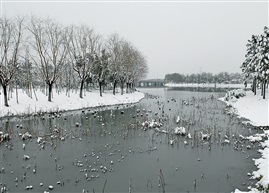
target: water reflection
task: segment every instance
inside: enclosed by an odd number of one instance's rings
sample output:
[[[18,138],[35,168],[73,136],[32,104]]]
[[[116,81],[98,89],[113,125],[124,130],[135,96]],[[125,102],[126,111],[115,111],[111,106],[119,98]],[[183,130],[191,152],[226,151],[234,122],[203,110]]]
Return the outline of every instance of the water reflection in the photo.
[[[169,88],[169,87],[165,89],[168,91],[183,91],[198,92],[227,92],[229,90],[233,90],[230,88],[222,88],[206,87],[202,88],[204,87],[177,87]]]

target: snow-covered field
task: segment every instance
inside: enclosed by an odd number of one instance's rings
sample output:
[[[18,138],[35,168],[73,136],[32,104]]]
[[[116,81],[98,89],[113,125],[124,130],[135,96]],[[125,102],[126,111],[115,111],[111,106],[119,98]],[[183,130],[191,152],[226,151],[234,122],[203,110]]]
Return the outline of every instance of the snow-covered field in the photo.
[[[185,84],[187,83],[166,83],[165,86],[170,87],[192,87],[209,88],[216,88],[214,87],[219,88],[245,88],[244,84],[221,84],[207,83],[203,84],[193,83]],[[247,88],[251,88],[249,87],[252,85],[248,84]]]
[[[48,102],[48,98],[40,90],[36,91],[37,99],[36,101],[34,94],[32,99],[24,92],[19,89],[18,92],[19,100],[19,104],[17,104],[16,99],[15,93],[13,93],[13,97],[9,101],[9,107],[4,106],[3,96],[4,95],[0,94],[1,99],[0,110],[0,117],[15,114],[13,115],[24,114],[30,114],[40,112],[45,112],[62,111],[79,109],[91,107],[106,106],[120,104],[135,103],[140,101],[144,97],[144,93],[136,92],[129,94],[123,94],[117,93],[114,95],[109,91],[104,92],[101,98],[98,91],[86,92],[82,99],[80,98],[78,93],[70,93],[70,97],[66,96],[64,91],[59,94],[53,91],[53,95],[52,102]]]
[[[224,101],[224,98],[219,99],[230,105],[234,108],[236,113],[239,117],[243,117],[249,119],[251,124],[255,126],[269,126],[269,118],[268,114],[269,108],[268,104],[269,98],[268,88],[266,94],[266,99],[262,99],[261,92],[259,89],[256,96],[250,91],[246,91],[246,96],[238,99],[233,98],[232,100],[228,101]],[[260,143],[263,148],[258,151],[261,153],[261,158],[257,159],[253,159],[258,170],[253,172],[251,178],[260,179],[257,183],[257,187],[252,187],[250,191],[253,192],[261,192],[257,188],[262,186],[265,190],[269,191],[269,162],[268,158],[269,150],[269,130],[264,130],[264,133],[260,134],[256,134],[255,136],[250,136],[246,137],[251,141],[260,141],[265,138],[265,141]],[[235,192],[241,192],[240,190],[236,189]]]

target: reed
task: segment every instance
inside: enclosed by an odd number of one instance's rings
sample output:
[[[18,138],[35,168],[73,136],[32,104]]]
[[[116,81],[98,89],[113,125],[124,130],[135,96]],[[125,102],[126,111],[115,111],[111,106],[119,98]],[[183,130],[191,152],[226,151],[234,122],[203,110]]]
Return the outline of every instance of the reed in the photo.
[[[103,188],[102,193],[106,192],[105,191],[106,183],[107,183],[107,179],[106,178]]]

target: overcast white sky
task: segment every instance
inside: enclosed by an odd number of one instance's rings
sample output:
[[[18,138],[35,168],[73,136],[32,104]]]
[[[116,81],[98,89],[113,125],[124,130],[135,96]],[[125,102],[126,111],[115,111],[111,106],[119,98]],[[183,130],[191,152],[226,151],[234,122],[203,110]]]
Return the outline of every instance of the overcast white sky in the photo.
[[[147,78],[163,78],[168,73],[178,72],[179,73],[189,73],[208,72],[217,73],[222,71],[233,72],[240,72],[240,66],[244,60],[247,40],[250,39],[252,34],[261,34],[264,26],[268,26],[268,1],[229,2],[225,1],[207,2],[203,1],[199,2],[137,2],[73,2],[69,1],[57,2],[50,0],[50,2],[45,2],[16,0],[7,0],[2,2],[2,14],[9,16],[15,16],[19,14],[28,15],[33,14],[44,17],[49,16],[66,25],[71,24],[87,24],[95,28],[97,32],[103,35],[107,35],[116,32],[130,41],[146,56],[149,68],[149,73]]]

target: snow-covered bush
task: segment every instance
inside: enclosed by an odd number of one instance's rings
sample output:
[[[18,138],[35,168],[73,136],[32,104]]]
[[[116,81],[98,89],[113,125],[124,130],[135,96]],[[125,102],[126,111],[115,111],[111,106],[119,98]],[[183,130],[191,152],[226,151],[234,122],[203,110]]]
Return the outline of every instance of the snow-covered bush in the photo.
[[[242,97],[246,96],[246,92],[242,89],[233,89],[235,90],[228,91],[225,96],[224,99],[226,101],[233,101],[240,98],[241,97]]]

